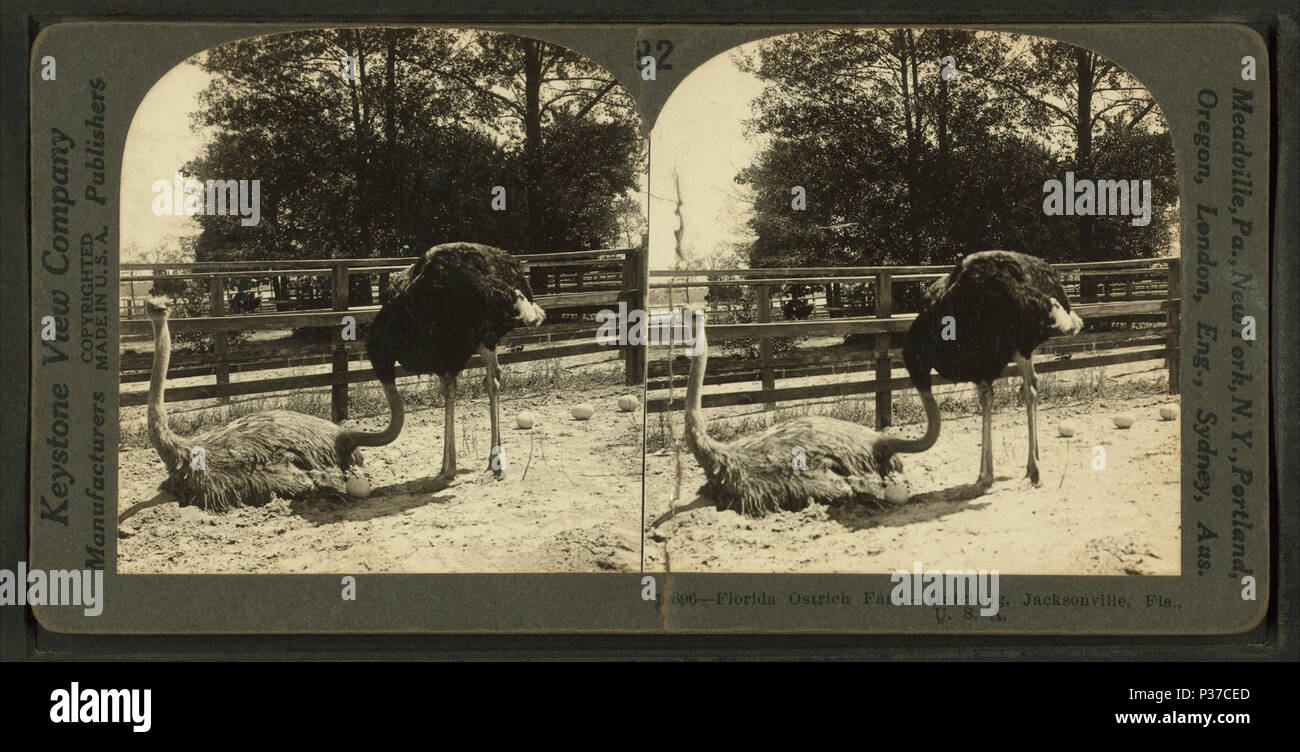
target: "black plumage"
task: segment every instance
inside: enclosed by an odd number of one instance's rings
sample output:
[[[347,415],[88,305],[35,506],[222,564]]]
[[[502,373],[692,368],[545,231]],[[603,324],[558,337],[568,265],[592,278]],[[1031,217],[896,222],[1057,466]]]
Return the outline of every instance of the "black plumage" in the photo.
[[[974,382],[978,388],[983,416],[982,456],[979,483],[986,486],[992,483],[991,428],[992,383],[1013,360],[1021,372],[1029,424],[1029,457],[1026,476],[1038,483],[1036,428],[1036,379],[1032,363],[1033,350],[1054,335],[1079,333],[1083,322],[1071,307],[1067,296],[1054,270],[1040,258],[1009,251],[986,251],[969,255],[956,264],[951,272],[926,289],[926,302],[903,341],[904,362],[933,423],[938,421],[938,411],[930,409],[934,401],[931,393],[932,369],[951,382]],[[937,426],[931,426],[926,435],[938,436]]]
[[[493,448],[501,447],[497,398],[500,374],[495,351],[500,339],[519,325],[539,326],[546,313],[534,302],[532,290],[520,262],[502,249],[460,241],[431,247],[395,280],[391,293],[370,327],[365,344],[377,377],[389,389],[395,382],[397,364],[415,374],[434,374],[440,379],[445,411],[443,467],[438,479],[449,483],[455,475],[454,414],[456,380],[471,356],[478,352],[484,362],[491,414]],[[400,427],[400,399],[394,409],[394,420]]]

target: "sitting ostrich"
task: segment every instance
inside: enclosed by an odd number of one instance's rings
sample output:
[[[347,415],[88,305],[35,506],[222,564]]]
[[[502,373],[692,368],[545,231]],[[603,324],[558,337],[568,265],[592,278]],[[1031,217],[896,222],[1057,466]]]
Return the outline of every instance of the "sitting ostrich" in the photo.
[[[927,441],[923,441],[908,452],[928,449],[939,435],[939,412],[931,392],[931,368],[950,382],[974,382],[977,386],[983,419],[981,464],[978,482],[983,488],[993,484],[991,435],[992,385],[1009,361],[1015,362],[1021,374],[1028,421],[1028,457],[1026,477],[1036,486],[1039,480],[1036,422],[1037,390],[1032,360],[1033,350],[1053,335],[1076,335],[1084,324],[1072,308],[1054,270],[1042,259],[1011,251],[984,251],[965,256],[947,277],[938,280],[926,290],[926,303],[908,331],[902,346],[906,367],[927,413]]]
[[[707,480],[698,493],[713,500],[719,509],[734,509],[748,516],[759,516],[778,509],[798,510],[812,502],[833,504],[857,500],[880,500],[889,474],[903,471],[896,454],[920,445],[923,440],[910,441],[884,436],[858,424],[821,416],[803,416],[775,424],[762,433],[753,434],[726,444],[712,440],[707,434],[701,410],[701,393],[707,362],[707,345],[703,312],[696,312],[696,352],[691,359],[685,409],[685,443],[704,471]]]
[[[397,279],[391,294],[371,325],[365,344],[375,373],[387,392],[394,422],[401,425],[402,406],[395,387],[397,362],[414,374],[434,373],[439,379],[444,403],[444,434],[442,467],[435,481],[441,488],[455,479],[456,467],[454,411],[458,376],[474,353],[479,353],[485,369],[485,383],[491,416],[491,454],[497,454],[501,445],[498,405],[500,373],[495,349],[500,339],[517,326],[538,327],[545,319],[545,311],[533,302],[533,292],[519,262],[504,250],[477,244],[460,242],[433,246]],[[488,464],[498,479],[502,474],[489,455]]]
[[[147,416],[148,434],[152,445],[167,468],[168,476],[153,499],[132,506],[119,517],[119,524],[147,507],[174,501],[221,512],[235,506],[265,504],[274,495],[295,500],[316,492],[344,495],[349,465],[362,462],[358,446],[387,444],[400,430],[400,417],[384,431],[373,433],[346,430],[329,421],[295,412],[279,410],[251,414],[195,437],[180,437],[170,430],[164,404],[165,383],[171,350],[167,303],[158,298],[145,303],[154,331],[154,350]],[[391,405],[397,398],[395,388],[388,395]]]

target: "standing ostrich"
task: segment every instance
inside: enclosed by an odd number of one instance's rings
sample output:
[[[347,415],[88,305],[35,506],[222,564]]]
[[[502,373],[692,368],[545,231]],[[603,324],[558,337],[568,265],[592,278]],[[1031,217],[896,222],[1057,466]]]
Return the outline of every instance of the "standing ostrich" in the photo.
[[[926,292],[926,303],[908,331],[903,344],[904,362],[927,412],[927,439],[899,451],[922,451],[932,446],[939,433],[939,412],[931,391],[931,368],[950,382],[973,382],[977,385],[983,418],[981,466],[978,482],[983,488],[993,484],[991,433],[993,384],[1009,361],[1014,361],[1021,373],[1028,420],[1028,456],[1026,477],[1036,486],[1039,482],[1036,424],[1037,390],[1032,360],[1033,350],[1053,335],[1077,335],[1084,323],[1074,311],[1053,269],[1041,259],[1012,251],[984,251],[965,256],[947,277],[936,281]]]
[[[746,515],[759,516],[778,509],[798,510],[813,502],[833,504],[850,501],[882,498],[885,485],[883,481],[891,472],[902,472],[902,463],[893,455],[913,443],[883,436],[859,424],[820,416],[804,416],[778,423],[765,431],[724,444],[709,438],[701,411],[701,393],[707,362],[707,344],[704,328],[704,313],[697,312],[696,353],[691,359],[685,409],[685,442],[708,478],[698,493],[712,499],[719,509],[733,508]]]
[[[165,382],[171,351],[167,304],[159,299],[150,299],[145,305],[154,330],[154,350],[147,416],[148,434],[152,445],[167,469],[168,477],[154,498],[131,507],[119,517],[119,523],[148,507],[173,501],[198,505],[209,510],[223,511],[235,506],[265,504],[274,495],[294,499],[319,491],[340,495],[346,492],[347,470],[352,463],[362,463],[358,446],[386,444],[401,430],[400,410],[396,414],[396,421],[384,431],[373,433],[345,430],[330,421],[290,411],[277,410],[252,414],[195,437],[180,437],[170,430],[164,404]],[[391,405],[396,398],[395,389],[388,396]]]
[[[442,468],[435,481],[441,488],[455,479],[456,467],[454,411],[458,376],[475,352],[483,361],[491,418],[491,454],[496,454],[501,446],[498,405],[500,372],[495,350],[500,339],[518,325],[537,327],[545,320],[545,311],[533,302],[533,292],[519,262],[505,251],[484,245],[463,242],[433,246],[396,280],[391,296],[372,323],[365,344],[376,375],[387,391],[394,421],[400,425],[402,408],[395,386],[397,362],[412,373],[438,375],[444,403],[444,435]],[[502,474],[489,457],[489,465],[498,479]]]

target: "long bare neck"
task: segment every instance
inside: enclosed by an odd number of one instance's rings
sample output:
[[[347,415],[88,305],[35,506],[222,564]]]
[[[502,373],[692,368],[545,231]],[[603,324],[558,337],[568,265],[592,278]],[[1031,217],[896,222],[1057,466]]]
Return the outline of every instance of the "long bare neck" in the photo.
[[[390,412],[390,418],[388,426],[383,430],[376,432],[370,432],[349,430],[341,433],[340,441],[349,447],[370,446],[382,446],[392,443],[401,432],[404,422],[404,408],[401,397],[394,382],[382,382]]]
[[[917,439],[903,439],[896,437],[887,437],[883,438],[884,448],[891,453],[916,453],[928,450],[935,444],[940,434],[941,420],[941,415],[934,397],[929,389],[918,389],[918,395],[925,410],[927,426],[924,435]]]
[[[702,399],[701,394],[707,363],[708,348],[702,323],[696,335],[697,356],[692,355],[687,390],[685,412],[685,440],[688,447],[706,473],[712,475],[717,462],[718,445],[707,435],[707,425],[702,413]]]
[[[153,320],[154,338],[154,352],[147,413],[147,425],[150,442],[166,466],[170,469],[175,468],[185,449],[178,437],[170,430],[164,404],[165,381],[170,359],[171,343],[170,333],[166,318]]]

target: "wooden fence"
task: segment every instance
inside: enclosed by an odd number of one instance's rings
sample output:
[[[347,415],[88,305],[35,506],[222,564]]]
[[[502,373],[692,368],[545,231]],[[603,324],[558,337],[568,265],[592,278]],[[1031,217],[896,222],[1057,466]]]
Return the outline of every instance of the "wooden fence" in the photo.
[[[892,376],[902,365],[901,349],[894,346],[897,336],[907,331],[916,314],[895,311],[896,285],[924,285],[950,272],[952,267],[895,267],[651,270],[651,290],[673,289],[675,300],[683,300],[686,290],[708,288],[707,307],[732,308],[712,301],[753,298],[752,322],[712,323],[707,327],[711,353],[705,384],[759,382],[761,388],[703,394],[703,407],[762,403],[770,411],[777,402],[874,393],[877,429],[890,425],[893,390],[911,388],[910,378]],[[1036,351],[1066,358],[1036,361],[1037,372],[1065,371],[1162,358],[1168,371],[1170,392],[1178,393],[1180,263],[1178,258],[1151,259],[1054,265],[1075,309],[1086,322],[1117,322],[1124,328],[1051,339]],[[682,410],[688,362],[677,347],[670,372],[667,346],[650,349],[647,411]],[[870,336],[870,345],[774,354],[774,339],[852,335]],[[811,315],[801,320],[773,320],[772,294],[787,296],[791,287],[823,291],[813,298]],[[873,379],[777,388],[777,378],[794,378],[873,370]],[[718,342],[758,339],[757,358],[719,358]],[[679,390],[669,405],[669,373],[673,388]],[[1153,324],[1150,328],[1132,328],[1135,323]],[[1003,376],[1016,372],[1009,366]]]
[[[164,264],[122,263],[121,269],[120,335],[124,343],[133,338],[145,340],[153,331],[139,303],[156,281],[206,285],[207,299],[192,316],[174,317],[169,321],[173,336],[210,332],[214,351],[201,353],[174,352],[169,373],[170,379],[212,375],[215,383],[167,389],[169,403],[325,387],[331,387],[332,420],[338,421],[348,417],[348,384],[374,379],[372,368],[353,369],[350,362],[365,359],[363,339],[343,340],[343,317],[352,316],[358,325],[374,320],[380,305],[350,305],[358,290],[376,300],[388,274],[410,267],[411,258],[319,259],[270,262],[207,262]],[[609,352],[611,346],[596,342],[596,323],[584,317],[602,309],[618,311],[620,302],[627,302],[626,311],[645,307],[645,250],[626,248],[517,256],[533,279],[543,278],[547,284],[535,299],[548,313],[548,323],[536,329],[518,329],[500,343],[499,363],[506,364]],[[277,289],[313,290],[301,281],[312,276],[327,276],[328,299],[303,293],[275,299],[276,313],[233,312],[231,300],[240,299],[239,311],[261,308],[263,284],[252,286],[258,292],[257,305],[231,289],[231,280],[278,280],[298,283],[278,285]],[[332,342],[283,342],[230,349],[228,336],[233,332],[285,331],[305,327],[330,328]],[[149,380],[153,353],[123,353],[120,364],[121,385]],[[229,374],[329,363],[329,372],[231,382]],[[628,385],[641,384],[644,367],[644,348],[620,347]],[[144,405],[147,391],[121,389],[120,406]],[[482,366],[475,355],[467,367]],[[357,284],[358,276],[366,277],[368,284]],[[398,376],[411,375],[399,367]]]

